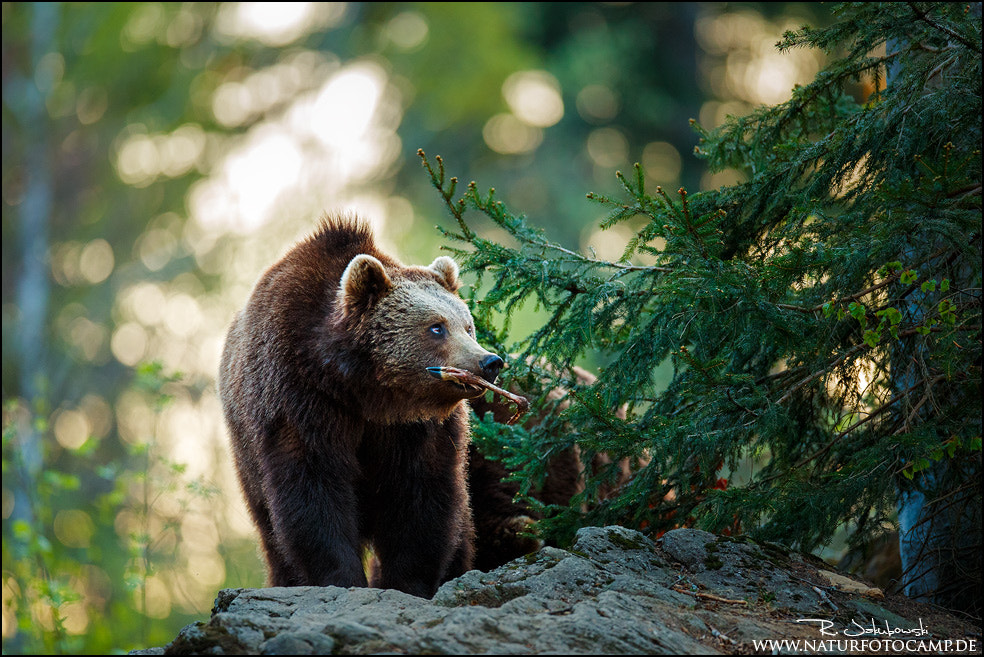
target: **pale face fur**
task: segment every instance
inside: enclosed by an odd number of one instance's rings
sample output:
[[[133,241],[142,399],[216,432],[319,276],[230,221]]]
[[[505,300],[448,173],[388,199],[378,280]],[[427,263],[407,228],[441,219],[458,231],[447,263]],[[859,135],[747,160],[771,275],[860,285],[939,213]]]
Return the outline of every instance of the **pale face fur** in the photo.
[[[425,370],[432,366],[453,366],[481,374],[480,361],[490,353],[481,347],[474,338],[474,325],[469,310],[461,300],[436,282],[426,281],[403,281],[395,286],[370,312],[368,327],[375,338],[373,348],[378,368],[389,375],[399,374],[399,378],[427,380],[437,383]]]
[[[342,303],[348,313],[359,316],[359,335],[368,337],[362,343],[372,361],[373,375],[380,389],[387,389],[393,398],[414,400],[404,410],[399,403],[392,404],[393,421],[405,420],[408,413],[440,417],[448,415],[460,400],[481,394],[482,390],[435,379],[425,368],[437,366],[449,366],[470,371],[481,376],[483,359],[493,354],[480,346],[475,339],[474,323],[468,308],[455,292],[459,286],[457,265],[448,257],[440,257],[430,266],[405,268],[415,275],[388,275],[380,262],[371,256],[361,255],[353,259],[342,278],[341,287]]]

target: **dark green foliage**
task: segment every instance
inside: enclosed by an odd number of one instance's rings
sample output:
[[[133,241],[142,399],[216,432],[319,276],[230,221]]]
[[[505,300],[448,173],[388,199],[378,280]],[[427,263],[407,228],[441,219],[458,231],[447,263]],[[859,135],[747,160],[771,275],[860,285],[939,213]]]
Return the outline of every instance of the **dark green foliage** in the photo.
[[[480,278],[472,305],[489,345],[515,354],[507,374],[548,418],[530,429],[479,422],[475,437],[481,447],[514,468],[526,491],[543,479],[549,455],[576,444],[586,465],[597,452],[634,459],[635,478],[607,498],[600,494],[616,472],[587,470],[585,491],[567,508],[549,508],[540,531],[561,543],[582,525],[616,523],[657,532],[692,522],[714,532],[737,531],[810,550],[822,545],[847,522],[859,543],[893,522],[896,494],[936,461],[950,463],[955,482],[980,507],[981,207],[981,20],[962,3],[860,3],[840,6],[830,28],[787,33],[779,48],[814,47],[827,51],[831,61],[810,85],[794,89],[790,100],[701,134],[698,152],[713,170],[736,169],[746,182],[701,194],[646,189],[640,167],[629,175],[617,174],[624,198],[589,197],[611,209],[603,228],[624,222],[636,232],[618,262],[601,261],[554,243],[472,183],[459,200],[441,161],[423,161],[458,225],[447,237],[465,245],[452,251]],[[552,314],[540,330],[518,343],[509,342],[509,317],[517,307],[530,302]],[[479,210],[517,240],[513,248],[477,236],[464,219],[467,209]],[[606,363],[594,387],[578,387],[567,372],[588,353]],[[552,408],[546,393],[559,385],[571,390],[567,409]],[[654,370],[668,359],[674,370],[667,389],[655,385]],[[875,92],[860,100],[846,93],[868,80]],[[624,421],[613,412],[625,404]]]

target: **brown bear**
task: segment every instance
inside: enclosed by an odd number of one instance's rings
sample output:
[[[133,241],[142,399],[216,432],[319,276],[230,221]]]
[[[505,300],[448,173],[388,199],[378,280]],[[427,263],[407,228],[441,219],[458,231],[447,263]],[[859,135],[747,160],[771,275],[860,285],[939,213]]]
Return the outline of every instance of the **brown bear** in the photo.
[[[231,324],[222,356],[219,389],[242,489],[262,540],[272,586],[324,585],[367,586],[362,556],[370,546],[376,559],[371,585],[431,598],[440,584],[472,568],[474,532],[466,483],[469,432],[466,399],[482,394],[481,388],[435,378],[426,368],[452,366],[494,381],[504,361],[475,342],[473,317],[458,295],[458,266],[449,256],[438,257],[429,267],[405,266],[377,249],[370,227],[355,218],[324,217],[318,232],[292,249],[260,278],[247,304]]]

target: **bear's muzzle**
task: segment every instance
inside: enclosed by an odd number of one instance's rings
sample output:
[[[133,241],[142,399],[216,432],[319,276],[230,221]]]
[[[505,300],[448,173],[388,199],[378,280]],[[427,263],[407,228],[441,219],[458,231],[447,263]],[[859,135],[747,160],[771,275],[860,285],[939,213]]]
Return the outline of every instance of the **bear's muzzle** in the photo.
[[[504,365],[504,361],[498,356],[494,354],[490,354],[481,360],[480,365],[483,377],[490,383],[494,383],[500,371]]]

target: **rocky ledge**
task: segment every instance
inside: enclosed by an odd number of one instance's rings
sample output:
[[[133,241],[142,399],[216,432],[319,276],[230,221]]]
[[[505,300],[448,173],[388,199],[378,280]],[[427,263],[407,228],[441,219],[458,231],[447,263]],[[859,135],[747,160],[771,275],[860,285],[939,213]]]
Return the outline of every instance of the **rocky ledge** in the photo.
[[[571,550],[546,548],[487,573],[472,571],[445,584],[431,601],[392,590],[327,587],[231,589],[220,591],[209,621],[188,625],[169,645],[132,654],[462,654],[485,653],[627,654],[634,653],[707,654],[792,653],[799,646],[778,641],[839,641],[824,652],[897,652],[920,648],[917,643],[942,649],[981,652],[980,627],[930,606],[917,604],[901,596],[886,596],[878,589],[834,571],[820,559],[774,546],[685,528],[666,533],[657,543],[634,531],[619,527],[581,529]]]

